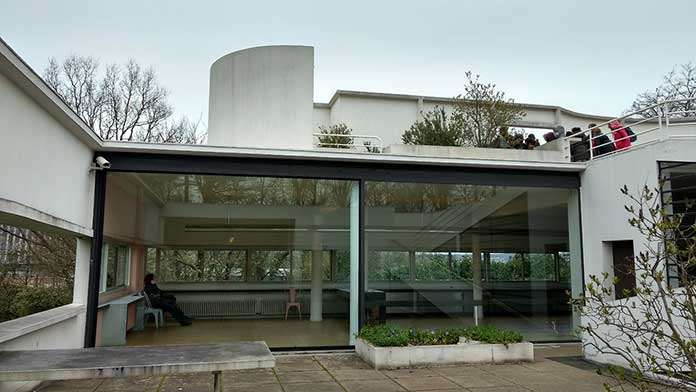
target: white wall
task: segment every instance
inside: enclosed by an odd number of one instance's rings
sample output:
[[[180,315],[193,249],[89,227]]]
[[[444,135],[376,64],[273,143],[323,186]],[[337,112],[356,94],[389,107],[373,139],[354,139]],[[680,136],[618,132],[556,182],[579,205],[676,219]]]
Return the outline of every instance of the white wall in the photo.
[[[312,149],[313,115],[313,77],[314,57],[313,48],[304,46],[267,46],[247,49],[231,53],[217,60],[211,67],[210,84],[208,144],[213,145],[239,147],[255,147],[297,149]]]
[[[6,76],[0,72],[0,158],[0,222],[45,230],[58,230],[71,235],[91,236],[94,177],[90,169],[93,151]],[[86,282],[89,260],[89,240],[82,236],[78,241],[76,266],[74,304],[0,324],[0,335],[23,330],[21,335],[0,339],[0,350],[78,348],[83,346],[85,317],[83,305],[86,299]],[[14,391],[23,386],[28,387],[36,383],[0,383],[0,391]],[[67,318],[59,314],[70,314]]]
[[[319,132],[319,127],[331,124],[331,111],[329,107],[322,105],[315,105],[313,111],[313,133]]]
[[[70,304],[2,323],[0,329],[0,351],[62,349],[79,348],[83,347],[85,326],[85,306],[78,304]],[[0,382],[0,392],[28,391],[40,382],[32,381],[30,382]]]
[[[0,212],[23,215],[27,218],[83,234],[90,234],[93,198],[93,173],[89,171],[93,152],[8,79],[0,73],[0,167]]]
[[[345,96],[339,95],[332,108],[330,117],[332,124],[345,123],[353,129],[353,133],[380,136],[384,141],[385,145],[401,143],[401,136],[406,129],[418,119],[419,114],[417,101],[410,101],[395,99],[382,99]]]
[[[415,121],[422,118],[421,114],[432,110],[437,106],[443,107],[449,115],[453,111],[453,102],[452,98],[424,97],[403,95],[338,91],[330,104],[330,116],[328,120],[315,108],[315,130],[320,125],[330,125],[345,123],[352,128],[355,134],[364,134],[382,137],[385,146],[401,143],[401,136]],[[577,126],[585,129],[589,123],[601,123],[609,119],[591,115],[585,115],[550,106],[521,104],[527,115],[512,125],[519,127],[542,128],[551,128],[557,125],[562,125],[568,130]]]
[[[607,241],[633,240],[635,255],[646,249],[645,238],[628,224],[628,214],[623,207],[632,203],[621,193],[620,188],[627,184],[630,193],[636,195],[644,185],[654,189],[658,186],[658,161],[675,161],[696,162],[696,138],[691,138],[679,140],[665,140],[664,142],[638,146],[610,157],[602,158],[589,162],[586,170],[581,176],[581,193],[583,252],[585,281],[589,283],[589,276],[608,272],[611,280],[613,276],[613,264]],[[587,351],[586,356],[599,362],[621,364],[618,358]],[[691,135],[696,135],[696,126],[693,126]]]

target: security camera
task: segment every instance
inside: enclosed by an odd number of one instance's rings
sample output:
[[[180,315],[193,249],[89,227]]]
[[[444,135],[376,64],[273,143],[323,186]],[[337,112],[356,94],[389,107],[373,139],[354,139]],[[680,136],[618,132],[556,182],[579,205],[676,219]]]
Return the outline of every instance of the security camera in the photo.
[[[111,163],[103,157],[102,156],[98,156],[96,159],[96,165],[101,169],[107,169],[111,168]]]

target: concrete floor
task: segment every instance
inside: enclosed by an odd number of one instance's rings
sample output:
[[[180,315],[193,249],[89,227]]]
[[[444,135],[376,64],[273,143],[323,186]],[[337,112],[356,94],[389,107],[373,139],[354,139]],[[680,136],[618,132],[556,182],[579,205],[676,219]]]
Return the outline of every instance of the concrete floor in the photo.
[[[224,372],[222,379],[223,391],[236,392],[370,392],[409,391],[460,391],[483,392],[524,391],[549,392],[589,392],[602,391],[604,382],[613,385],[612,380],[596,374],[596,367],[580,359],[580,347],[576,344],[563,344],[552,346],[537,346],[535,350],[536,362],[530,363],[495,365],[458,366],[395,370],[391,371],[374,371],[353,353],[294,355],[277,355],[277,368],[269,369]],[[43,392],[148,392],[212,391],[212,376],[208,374],[196,374],[159,377],[98,380],[66,381],[46,383],[37,390]]]
[[[293,319],[286,320],[276,319],[195,320],[192,326],[182,327],[173,321],[169,321],[166,328],[157,329],[151,324],[143,331],[127,333],[127,345],[203,344],[264,340],[271,348],[288,348],[342,346],[348,346],[349,324],[347,319],[326,318],[321,322]],[[504,329],[520,332],[526,340],[537,341],[567,341],[573,339],[571,326],[558,321],[551,322],[544,318],[508,318],[497,317],[484,319],[482,323],[489,323]],[[386,322],[405,327],[422,328],[438,328],[469,325],[474,325],[473,320],[459,318],[435,317],[414,317],[412,318],[390,318]]]
[[[150,325],[143,331],[135,332],[129,332],[127,336],[127,345],[201,344],[224,343],[246,341],[265,341],[269,347],[291,347],[344,346],[348,345],[349,324],[347,319],[325,319],[321,322],[311,322],[307,320],[290,319],[286,320],[272,319],[250,319],[248,320],[195,320],[191,326],[183,327],[174,322],[169,322],[165,328],[156,329]]]

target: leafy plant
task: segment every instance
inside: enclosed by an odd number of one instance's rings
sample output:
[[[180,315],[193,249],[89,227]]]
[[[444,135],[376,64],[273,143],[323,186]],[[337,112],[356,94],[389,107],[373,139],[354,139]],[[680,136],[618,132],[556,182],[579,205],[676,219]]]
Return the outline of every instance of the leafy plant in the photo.
[[[377,347],[396,347],[424,345],[435,345],[458,344],[460,337],[471,340],[494,344],[508,344],[521,342],[523,338],[521,334],[513,331],[502,330],[493,326],[481,326],[459,327],[436,329],[409,329],[387,324],[382,324],[371,326],[367,326],[361,329],[359,337]]]
[[[448,116],[444,108],[436,106],[433,110],[423,114],[423,119],[415,122],[402,136],[402,140],[403,144],[420,145],[451,146],[462,146],[461,134],[459,125]]]
[[[475,75],[470,71],[465,72],[467,83],[464,88],[464,93],[456,97],[456,104],[453,116],[461,128],[461,132],[463,144],[476,147],[490,147],[496,137],[500,127],[508,126],[525,116],[526,114],[520,105],[514,103],[514,99],[506,98],[505,93],[497,88],[495,84],[482,82],[479,75]]]
[[[423,119],[415,122],[402,136],[403,144],[450,146],[468,146],[486,148],[494,147],[503,148],[521,148],[523,144],[523,133],[516,131],[510,132],[508,127],[526,115],[522,107],[506,96],[495,84],[481,82],[479,76],[467,70],[466,75],[467,81],[463,93],[454,98],[454,106],[452,114],[448,116],[444,108],[436,106],[434,110],[423,114]]]
[[[352,129],[344,123],[327,126],[320,126],[319,130],[322,136],[318,136],[319,146],[322,147],[346,149],[352,148],[354,143],[352,135]]]
[[[0,288],[0,322],[22,317],[68,304],[72,301],[72,288],[68,287],[42,287],[7,285],[2,285]]]

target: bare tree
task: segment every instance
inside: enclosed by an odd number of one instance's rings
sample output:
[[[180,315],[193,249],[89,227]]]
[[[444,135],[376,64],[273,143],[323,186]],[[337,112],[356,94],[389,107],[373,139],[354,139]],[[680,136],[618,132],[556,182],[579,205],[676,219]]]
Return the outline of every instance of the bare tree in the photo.
[[[114,64],[109,66],[101,74],[99,63],[95,58],[72,55],[60,63],[53,57],[44,71],[44,79],[73,110],[94,130],[103,138],[109,140],[194,144],[201,143],[202,137],[198,131],[199,123],[191,121],[185,117],[174,119],[172,106],[168,101],[168,91],[160,85],[152,68],[144,68],[133,60],[129,60],[123,67]]]
[[[625,185],[621,192],[631,200],[626,209],[629,214],[629,224],[645,238],[645,250],[635,257],[635,269],[636,285],[634,289],[624,289],[618,300],[614,288],[618,281],[605,272],[600,276],[592,275],[582,298],[573,301],[583,316],[581,331],[585,337],[585,349],[614,358],[625,364],[628,368],[608,367],[608,374],[619,382],[612,390],[621,390],[664,391],[668,390],[693,391],[696,385],[696,281],[692,274],[696,265],[696,227],[684,218],[692,211],[672,214],[660,204],[659,189],[653,190],[646,187],[637,195],[631,195]],[[677,278],[675,282],[667,274],[668,269]]]
[[[671,116],[678,117],[696,117],[696,64],[689,63],[676,66],[670,72],[663,76],[663,82],[653,91],[646,91],[638,95],[628,111],[635,112],[663,101],[670,100],[691,99],[690,101],[676,102],[669,105],[671,112],[677,112]],[[640,115],[647,118],[657,116],[659,109],[664,116],[666,107],[660,107],[655,109],[643,111]]]
[[[66,304],[71,301],[75,261],[75,238],[58,234],[25,229],[0,224],[0,322],[12,319]]]
[[[473,75],[471,71],[466,71],[467,83],[464,88],[464,93],[457,96],[453,118],[461,129],[462,144],[477,147],[490,147],[496,138],[499,127],[514,125],[513,123],[526,115],[520,105],[515,104],[513,99],[506,98],[505,93],[497,89],[496,84],[480,82],[480,75]]]

